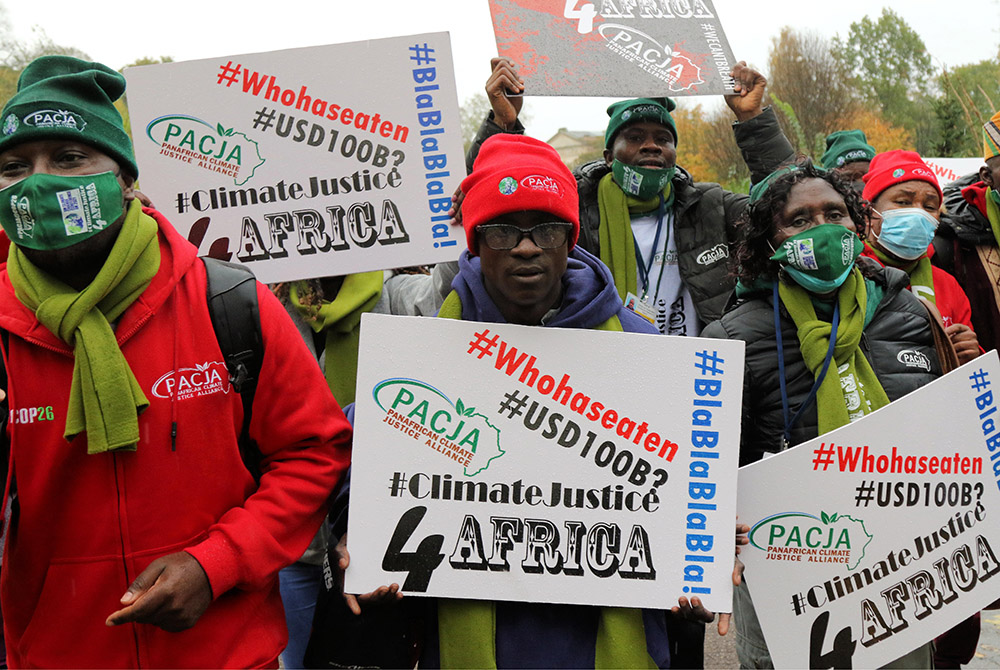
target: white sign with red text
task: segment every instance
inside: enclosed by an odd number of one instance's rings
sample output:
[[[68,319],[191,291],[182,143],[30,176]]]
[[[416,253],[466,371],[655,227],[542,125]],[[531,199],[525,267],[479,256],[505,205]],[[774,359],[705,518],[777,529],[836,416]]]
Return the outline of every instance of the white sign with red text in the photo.
[[[984,166],[984,161],[980,158],[923,158],[924,162],[933,170],[939,184],[942,188],[948,184],[972,173],[977,173],[980,167]]]
[[[739,469],[739,512],[741,521],[751,525],[750,545],[741,552],[755,609],[776,668],[880,667],[931,640],[1000,597],[1000,412],[1000,366],[996,352],[991,352],[846,427]],[[906,357],[913,365],[930,365],[922,353],[913,351]]]
[[[200,253],[248,265],[262,282],[274,282],[456,260],[466,241],[461,227],[449,225],[450,198],[465,174],[456,88],[448,33],[437,33],[368,41],[127,68],[129,114],[141,176],[141,189],[184,236],[198,246]]]
[[[666,608],[683,596],[698,596],[710,610],[730,610],[744,344],[740,342],[365,314],[362,323],[349,514],[347,592],[362,593],[396,582],[409,594],[461,598]]]

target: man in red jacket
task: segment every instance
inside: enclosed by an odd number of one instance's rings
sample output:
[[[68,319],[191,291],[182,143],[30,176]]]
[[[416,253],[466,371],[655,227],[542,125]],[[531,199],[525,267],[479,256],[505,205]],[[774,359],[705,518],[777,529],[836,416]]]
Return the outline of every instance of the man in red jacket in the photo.
[[[12,499],[0,585],[8,659],[12,667],[276,667],[286,636],[276,572],[302,554],[325,515],[325,502],[349,460],[350,429],[284,309],[264,286],[257,286],[264,355],[248,433],[262,456],[259,483],[242,464],[238,442],[244,415],[239,394],[233,390],[207,307],[205,268],[189,245],[159,213],[135,200],[136,167],[132,147],[113,102],[124,93],[124,77],[104,65],[51,55],[32,62],[22,74],[17,92],[0,115],[0,222],[12,243],[6,266],[0,267],[0,326],[10,408],[7,494]]]

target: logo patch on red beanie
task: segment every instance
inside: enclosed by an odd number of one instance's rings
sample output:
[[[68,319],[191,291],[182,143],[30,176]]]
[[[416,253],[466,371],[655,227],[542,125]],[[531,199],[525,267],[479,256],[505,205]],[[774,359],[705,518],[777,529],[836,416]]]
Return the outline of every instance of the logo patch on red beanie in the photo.
[[[498,190],[503,195],[511,195],[517,190],[518,184],[516,179],[508,176],[500,180],[498,184]]]
[[[558,195],[562,198],[562,191],[557,180],[550,176],[540,175],[528,175],[522,179],[520,183],[522,187],[537,191],[542,191]]]

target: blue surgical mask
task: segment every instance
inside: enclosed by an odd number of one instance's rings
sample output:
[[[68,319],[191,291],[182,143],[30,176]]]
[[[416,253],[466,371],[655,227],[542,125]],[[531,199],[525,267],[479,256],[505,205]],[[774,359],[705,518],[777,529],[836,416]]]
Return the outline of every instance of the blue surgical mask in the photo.
[[[938,222],[930,213],[921,208],[900,208],[881,212],[882,221],[880,233],[875,238],[885,250],[901,259],[910,261],[915,260],[924,255],[935,234]]]

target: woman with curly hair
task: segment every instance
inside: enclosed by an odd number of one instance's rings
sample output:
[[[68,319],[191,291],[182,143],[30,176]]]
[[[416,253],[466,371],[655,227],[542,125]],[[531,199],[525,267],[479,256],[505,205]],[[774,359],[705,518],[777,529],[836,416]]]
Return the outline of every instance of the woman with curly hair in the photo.
[[[842,179],[805,160],[777,171],[751,189],[751,201],[740,226],[733,261],[738,281],[735,298],[721,319],[707,326],[703,336],[746,341],[742,435],[740,455],[741,465],[814,438],[864,416],[938,377],[941,373],[927,310],[907,288],[909,280],[906,274],[860,256],[871,209]],[[742,667],[773,667],[745,582],[735,590],[734,603],[737,649]],[[929,643],[887,667],[934,667]],[[896,356],[905,349],[924,353],[932,368],[909,367]]]

